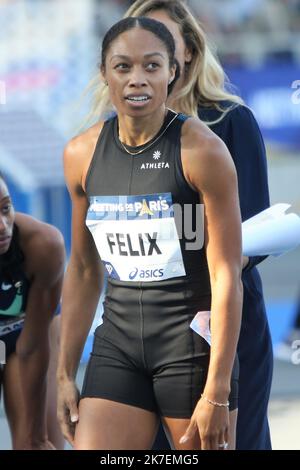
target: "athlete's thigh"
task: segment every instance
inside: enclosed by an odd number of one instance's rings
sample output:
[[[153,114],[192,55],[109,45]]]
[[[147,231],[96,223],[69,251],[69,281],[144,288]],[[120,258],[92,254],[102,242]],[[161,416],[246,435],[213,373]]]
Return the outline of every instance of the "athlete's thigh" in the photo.
[[[201,445],[199,435],[197,431],[194,436],[184,444],[180,444],[179,442],[181,438],[184,434],[190,423],[190,419],[180,419],[164,417],[162,419],[165,431],[167,435],[169,440],[172,444],[173,449],[180,450],[201,450]],[[237,409],[231,411],[229,415],[230,422],[229,429],[228,450],[235,450],[236,431]]]
[[[158,426],[158,416],[154,413],[140,408],[117,402],[100,398],[85,398],[80,401],[79,408],[79,422],[76,428],[74,449],[79,450],[140,450],[151,449],[155,438]]]
[[[23,394],[19,370],[19,362],[15,353],[11,353],[4,368],[3,381],[3,390],[5,411],[11,432],[14,446],[17,439],[26,433],[26,424],[24,418],[22,403],[23,403]]]

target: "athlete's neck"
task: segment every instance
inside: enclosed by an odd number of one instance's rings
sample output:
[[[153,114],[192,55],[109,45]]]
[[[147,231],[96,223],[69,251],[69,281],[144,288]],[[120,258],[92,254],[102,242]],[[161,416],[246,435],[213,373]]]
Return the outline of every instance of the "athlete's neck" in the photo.
[[[127,115],[118,115],[119,133],[119,138],[122,143],[134,147],[142,145],[150,141],[158,132],[162,126],[167,112],[167,108],[163,107],[150,115],[139,117],[131,117]]]

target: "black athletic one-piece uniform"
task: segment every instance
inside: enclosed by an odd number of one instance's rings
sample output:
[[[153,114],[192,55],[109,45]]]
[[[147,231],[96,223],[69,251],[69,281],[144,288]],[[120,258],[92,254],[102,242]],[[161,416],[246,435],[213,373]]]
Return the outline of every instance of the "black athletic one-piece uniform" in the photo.
[[[8,357],[16,350],[16,343],[24,325],[25,313],[29,288],[30,284],[22,269],[20,268],[12,280],[0,274],[0,339],[5,345],[5,362],[7,362]]]
[[[13,269],[13,274],[9,275],[4,275],[0,270],[0,341],[2,341],[0,358],[2,363],[6,363],[10,355],[16,351],[16,345],[23,328],[26,315],[26,310],[31,283],[26,274],[22,265]],[[60,304],[56,307],[55,315],[60,314]],[[3,351],[4,361],[2,357],[2,350]]]
[[[206,255],[203,245],[203,217],[198,193],[191,188],[183,174],[181,159],[181,128],[187,116],[169,111],[161,129],[151,141],[140,147],[126,147],[134,156],[125,150],[118,137],[118,117],[106,121],[100,134],[86,180],[86,190],[90,203],[86,222],[93,236],[100,255],[109,275],[104,307],[103,322],[95,331],[93,350],[87,367],[81,398],[94,397],[108,399],[155,412],[162,416],[177,418],[190,418],[204,388],[208,369],[210,348],[203,328],[203,337],[191,329],[190,324],[197,313],[206,320],[211,304],[211,290]],[[231,381],[230,410],[237,408],[238,388],[238,363],[236,359]]]

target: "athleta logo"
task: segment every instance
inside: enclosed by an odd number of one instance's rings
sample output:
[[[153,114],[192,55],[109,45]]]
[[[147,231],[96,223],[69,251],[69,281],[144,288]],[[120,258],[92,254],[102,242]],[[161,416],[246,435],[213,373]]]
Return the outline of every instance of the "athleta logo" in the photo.
[[[161,162],[157,163],[143,163],[140,168],[140,169],[144,170],[145,169],[163,169],[170,168],[169,163],[167,162]]]
[[[143,163],[140,168],[141,169],[160,169],[169,168],[169,163],[167,162],[160,162],[156,163]],[[156,150],[153,154],[153,159],[157,161],[161,158],[161,152],[160,150]]]
[[[152,269],[154,270],[149,269],[145,270],[141,269],[140,272],[139,272],[138,268],[136,268],[129,274],[129,278],[130,280],[134,280],[138,274],[139,273],[139,275],[140,279],[157,278],[159,278],[163,276],[163,268],[159,269]]]

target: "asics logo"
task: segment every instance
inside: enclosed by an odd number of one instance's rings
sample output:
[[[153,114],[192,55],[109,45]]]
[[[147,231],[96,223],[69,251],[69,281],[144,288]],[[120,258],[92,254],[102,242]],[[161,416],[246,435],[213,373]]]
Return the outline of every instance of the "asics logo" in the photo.
[[[161,269],[156,269],[150,270],[152,269],[147,269],[145,270],[141,269],[139,275],[140,279],[153,278],[158,278],[163,277],[164,271],[163,273],[163,268],[159,268]],[[129,279],[131,280],[135,279],[138,273],[138,268],[135,268],[129,275]]]
[[[138,268],[135,268],[129,275],[129,279],[132,280],[135,278],[138,272]]]

